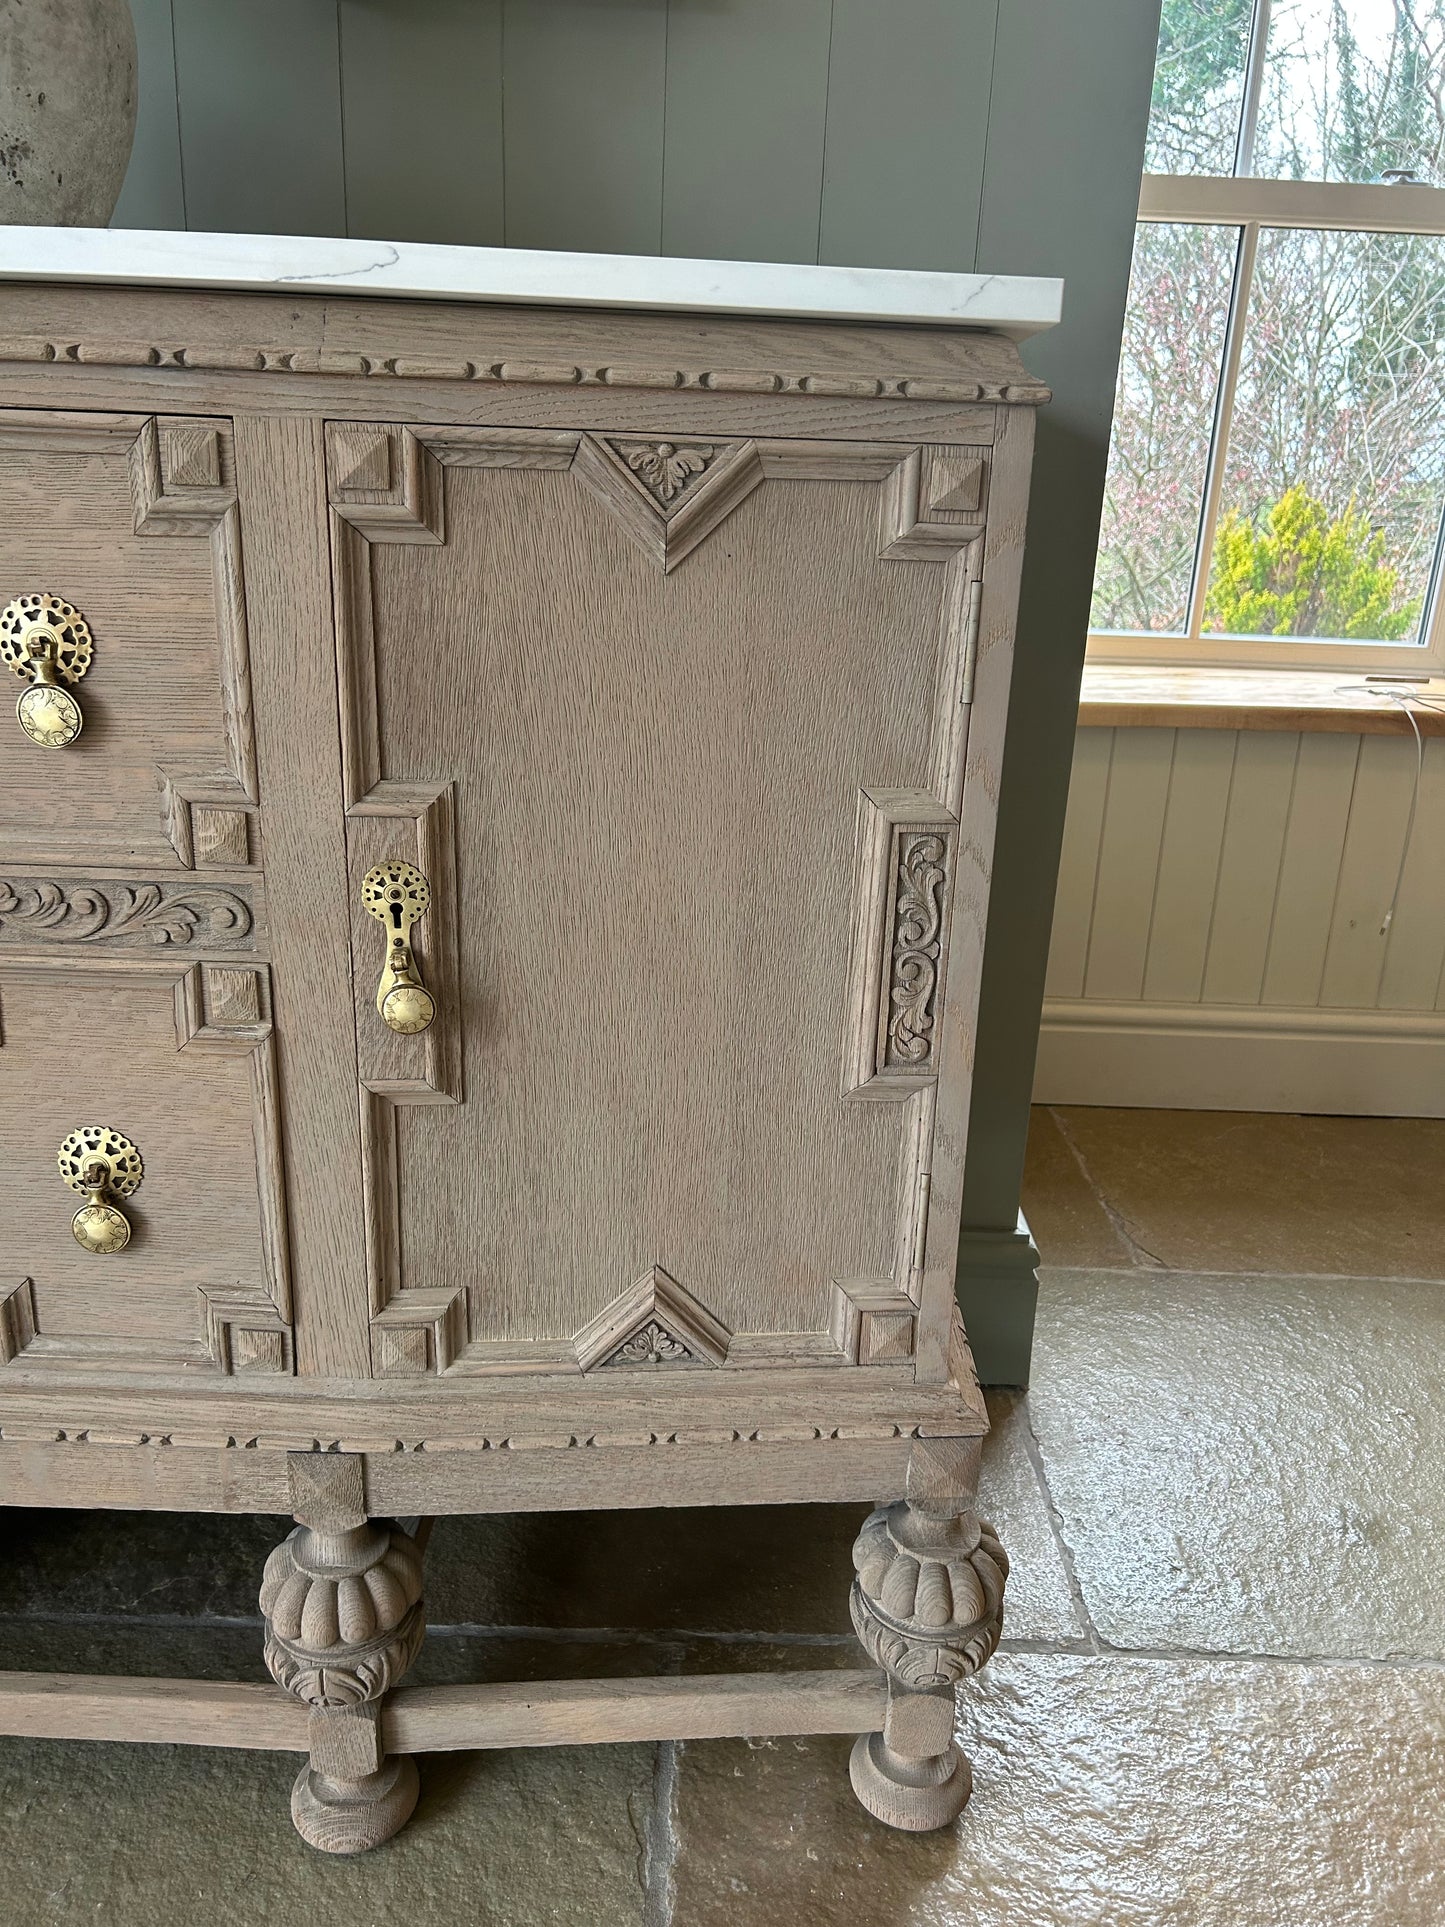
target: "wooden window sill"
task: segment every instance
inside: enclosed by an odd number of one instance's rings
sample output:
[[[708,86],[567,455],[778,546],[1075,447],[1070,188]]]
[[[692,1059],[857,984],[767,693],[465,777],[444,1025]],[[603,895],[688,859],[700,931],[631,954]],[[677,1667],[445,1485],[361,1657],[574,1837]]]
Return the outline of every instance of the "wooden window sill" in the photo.
[[[1080,727],[1158,727],[1412,735],[1411,724],[1397,703],[1379,691],[1384,687],[1410,691],[1445,706],[1445,677],[1415,684],[1367,685],[1361,673],[1232,669],[1087,663],[1082,684],[1079,716]],[[1416,705],[1412,713],[1423,737],[1445,736],[1445,710]]]

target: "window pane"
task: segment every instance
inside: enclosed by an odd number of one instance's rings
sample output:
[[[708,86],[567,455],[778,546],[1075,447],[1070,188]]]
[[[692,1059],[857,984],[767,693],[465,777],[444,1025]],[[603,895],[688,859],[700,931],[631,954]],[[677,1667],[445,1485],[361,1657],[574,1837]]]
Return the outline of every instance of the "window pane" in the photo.
[[[1253,0],[1164,0],[1154,83],[1145,172],[1227,174],[1232,171],[1243,95],[1245,65]]]
[[[1260,236],[1203,626],[1214,633],[1417,642],[1441,507],[1445,449],[1445,238],[1265,229]]]
[[[1238,233],[1234,228],[1146,223],[1138,226],[1124,332],[1091,625],[1095,630],[1177,632],[1184,630]]]
[[[1407,169],[1423,181],[1441,184],[1445,133],[1442,110],[1445,87],[1445,0],[1417,0],[1407,7],[1396,0],[1275,0],[1270,20],[1263,87],[1251,173],[1270,177],[1368,182],[1389,169]]]

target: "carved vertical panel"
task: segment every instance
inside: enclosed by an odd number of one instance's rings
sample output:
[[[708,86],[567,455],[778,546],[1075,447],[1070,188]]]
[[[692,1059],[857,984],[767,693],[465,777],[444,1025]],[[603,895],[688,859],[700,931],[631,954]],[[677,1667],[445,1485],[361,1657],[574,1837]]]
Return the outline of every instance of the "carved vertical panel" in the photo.
[[[221,719],[224,760],[214,769],[160,769],[163,825],[178,857],[188,867],[245,865],[252,861],[248,815],[258,802],[250,672],[241,563],[241,529],[228,432],[214,421],[175,421],[161,425],[153,418],[144,422],[129,452],[135,534],[148,537],[208,537],[211,551],[219,657]]]
[[[853,951],[843,1075],[844,1096],[900,1101],[936,1077],[936,1032],[946,970],[948,908],[957,821],[932,796],[920,791],[860,792],[854,884]]]

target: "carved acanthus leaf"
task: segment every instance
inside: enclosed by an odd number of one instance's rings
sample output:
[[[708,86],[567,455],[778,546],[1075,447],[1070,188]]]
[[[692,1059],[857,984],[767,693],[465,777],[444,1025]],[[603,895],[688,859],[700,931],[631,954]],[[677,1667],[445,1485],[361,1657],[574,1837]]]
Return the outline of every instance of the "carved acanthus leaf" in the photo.
[[[64,943],[101,941],[127,945],[185,946],[194,942],[226,949],[244,944],[252,929],[252,908],[240,894],[217,888],[188,888],[168,893],[163,885],[101,882],[65,883],[41,879],[0,879],[0,940]]]
[[[933,1048],[942,928],[947,846],[943,837],[933,832],[905,834],[900,840],[885,1064],[915,1068],[929,1064]]]
[[[619,1366],[658,1366],[672,1364],[697,1364],[702,1362],[684,1342],[653,1319],[631,1335],[601,1362],[602,1367]]]
[[[717,450],[711,445],[663,442],[637,443],[614,442],[613,447],[654,498],[666,508],[701,475],[716,458]]]
[[[716,1367],[725,1363],[732,1334],[711,1311],[665,1271],[655,1266],[606,1307],[573,1338],[578,1361],[584,1371],[601,1368]]]

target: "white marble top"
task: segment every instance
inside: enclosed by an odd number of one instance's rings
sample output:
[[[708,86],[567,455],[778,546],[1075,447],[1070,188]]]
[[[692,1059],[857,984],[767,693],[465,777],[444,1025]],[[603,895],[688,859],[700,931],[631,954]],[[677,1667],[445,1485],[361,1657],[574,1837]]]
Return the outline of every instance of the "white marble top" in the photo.
[[[313,290],[423,298],[944,325],[994,330],[1018,340],[1052,326],[1060,320],[1063,282],[1051,278],[467,247],[330,238],[0,225],[0,278],[263,291]]]

